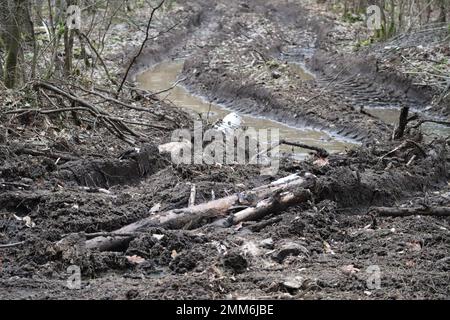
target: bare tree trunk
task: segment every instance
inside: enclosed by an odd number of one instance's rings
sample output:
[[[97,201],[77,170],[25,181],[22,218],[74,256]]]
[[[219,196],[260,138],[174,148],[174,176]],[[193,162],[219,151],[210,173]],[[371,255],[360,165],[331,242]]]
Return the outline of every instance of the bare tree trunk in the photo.
[[[17,0],[14,5],[11,9],[8,15],[6,22],[6,28],[4,36],[5,39],[6,55],[4,71],[4,82],[6,87],[11,88],[15,87],[17,76],[17,64],[20,47],[20,16],[21,8],[26,5],[26,0]]]
[[[447,14],[445,0],[440,0],[439,3],[440,7],[440,11],[439,22],[441,22],[445,23],[447,21],[446,16]]]
[[[3,8],[0,12],[0,51],[4,51],[6,50],[5,39],[5,32],[7,24],[7,19],[9,10],[8,9],[8,0],[0,0],[0,7]],[[3,64],[3,57],[0,56],[0,79],[4,79]]]
[[[68,28],[67,23],[65,23],[64,36],[64,50],[65,54],[64,63],[64,71],[67,76],[71,73],[73,57],[74,31]],[[66,5],[65,6],[63,1],[62,3],[61,10],[64,18],[68,7],[76,3],[76,1],[70,0],[68,0]]]

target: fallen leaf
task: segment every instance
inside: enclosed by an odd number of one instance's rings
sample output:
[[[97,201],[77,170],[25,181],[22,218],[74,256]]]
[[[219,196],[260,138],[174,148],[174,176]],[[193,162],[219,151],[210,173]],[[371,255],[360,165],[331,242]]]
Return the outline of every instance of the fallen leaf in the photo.
[[[359,269],[354,267],[354,265],[349,265],[341,267],[341,270],[344,274],[348,275],[352,275],[357,273],[361,270]]]
[[[412,250],[410,251],[414,251],[418,252],[421,251],[422,247],[420,243],[421,242],[415,241],[407,243],[407,246]]]
[[[141,264],[146,261],[145,259],[139,256],[135,255],[131,256],[126,256],[127,260],[131,263],[136,264]]]

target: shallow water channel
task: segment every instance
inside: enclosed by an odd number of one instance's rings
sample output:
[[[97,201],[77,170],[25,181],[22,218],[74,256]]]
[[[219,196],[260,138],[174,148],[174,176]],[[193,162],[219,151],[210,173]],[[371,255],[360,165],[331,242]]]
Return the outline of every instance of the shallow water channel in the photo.
[[[314,146],[318,146],[324,148],[331,153],[343,151],[357,144],[353,142],[340,137],[333,136],[326,132],[310,128],[296,128],[262,117],[241,114],[245,126],[257,129],[267,129],[276,128],[279,130],[280,138],[294,142],[299,142]],[[207,119],[211,123],[223,118],[232,111],[221,105],[209,102],[202,98],[191,93],[180,84],[165,93],[160,93],[160,98],[167,98],[177,106],[184,109],[190,113],[193,117],[198,119],[201,114],[202,119]],[[176,82],[182,70],[184,61],[180,60],[168,61],[160,63],[138,75],[136,79],[141,88],[155,92],[159,92],[173,86]],[[309,151],[296,147],[281,146],[280,151],[294,154],[296,158],[304,158]]]

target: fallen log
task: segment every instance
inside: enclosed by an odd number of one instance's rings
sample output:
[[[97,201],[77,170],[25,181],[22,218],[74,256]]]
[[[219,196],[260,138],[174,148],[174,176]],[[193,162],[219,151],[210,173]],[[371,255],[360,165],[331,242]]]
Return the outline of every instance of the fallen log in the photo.
[[[250,207],[233,214],[226,218],[221,219],[213,223],[214,226],[227,227],[247,221],[254,221],[263,218],[263,217],[275,212],[280,212],[291,206],[299,203],[303,203],[309,200],[312,200],[313,196],[310,190],[301,188],[290,191],[276,194],[267,199],[264,199],[256,204],[254,207]]]
[[[370,212],[379,215],[377,216],[403,217],[416,215],[429,216],[445,216],[450,217],[450,207],[413,207],[409,208],[387,207],[375,207],[370,210]]]
[[[170,229],[193,229],[212,222],[226,215],[235,208],[244,206],[257,208],[258,203],[262,203],[258,209],[242,212],[236,217],[236,221],[242,221],[253,218],[274,207],[276,203],[264,203],[263,200],[277,195],[281,195],[280,201],[284,202],[286,206],[292,201],[290,193],[284,194],[282,192],[291,192],[294,188],[303,189],[307,189],[314,186],[316,179],[314,175],[307,173],[302,176],[295,174],[289,176],[275,181],[270,184],[255,188],[249,191],[235,194],[226,197],[201,204],[181,209],[175,209],[147,217],[143,219],[112,232],[115,235],[111,237],[97,237],[86,241],[86,247],[90,249],[98,249],[102,251],[108,251],[121,246],[130,241],[130,237],[124,235],[144,230],[150,227],[164,227]]]

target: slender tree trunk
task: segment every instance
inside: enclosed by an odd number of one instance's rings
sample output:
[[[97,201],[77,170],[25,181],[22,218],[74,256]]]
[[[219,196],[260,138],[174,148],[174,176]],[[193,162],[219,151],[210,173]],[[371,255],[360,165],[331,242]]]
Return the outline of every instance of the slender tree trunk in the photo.
[[[12,9],[8,15],[5,37],[6,55],[4,71],[4,82],[7,88],[12,88],[15,86],[17,77],[17,66],[18,56],[20,48],[20,12],[22,12],[21,8],[26,5],[26,0],[17,0],[13,2],[15,3]]]
[[[446,16],[447,15],[446,4],[445,5],[446,0],[440,0],[440,11],[439,22],[441,22],[445,23],[447,21]]]
[[[0,51],[6,51],[5,38],[5,32],[7,24],[7,19],[9,10],[8,9],[8,0],[0,0],[0,7],[3,8],[0,12]],[[3,57],[0,57],[0,80],[4,80],[3,63]]]

